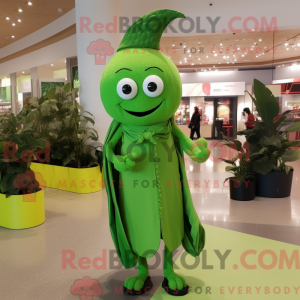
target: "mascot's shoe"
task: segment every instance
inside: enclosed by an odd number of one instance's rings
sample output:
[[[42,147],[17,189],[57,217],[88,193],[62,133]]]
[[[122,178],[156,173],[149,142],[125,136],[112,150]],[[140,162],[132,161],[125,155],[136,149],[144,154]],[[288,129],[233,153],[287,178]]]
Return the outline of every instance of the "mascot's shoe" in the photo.
[[[153,282],[152,284],[151,278],[152,277],[148,276],[141,290],[137,291],[133,289],[134,290],[127,289],[124,285],[123,288],[123,293],[126,295],[134,295],[132,296],[140,295],[145,293],[149,293],[149,291],[153,286]]]
[[[162,281],[162,286],[165,290],[167,294],[175,296],[182,296],[187,295],[189,290],[189,286],[188,285],[181,290],[176,290],[178,289],[172,290],[169,286],[167,277],[166,279],[165,277],[163,283]]]

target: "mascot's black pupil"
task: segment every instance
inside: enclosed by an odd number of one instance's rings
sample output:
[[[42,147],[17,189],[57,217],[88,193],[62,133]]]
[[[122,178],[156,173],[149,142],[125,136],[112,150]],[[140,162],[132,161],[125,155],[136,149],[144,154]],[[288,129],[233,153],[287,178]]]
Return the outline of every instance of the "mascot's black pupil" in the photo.
[[[132,89],[130,85],[126,84],[122,87],[122,92],[127,95],[131,93],[132,91]]]
[[[147,87],[150,92],[155,92],[157,89],[157,84],[154,82],[150,82]]]

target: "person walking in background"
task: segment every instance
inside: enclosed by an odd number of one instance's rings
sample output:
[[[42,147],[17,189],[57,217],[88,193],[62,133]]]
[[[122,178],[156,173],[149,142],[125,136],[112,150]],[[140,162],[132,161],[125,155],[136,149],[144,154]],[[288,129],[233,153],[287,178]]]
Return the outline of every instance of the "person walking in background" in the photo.
[[[191,119],[189,126],[190,130],[191,128],[190,139],[194,140],[193,139],[194,135],[196,131],[197,139],[201,138],[200,137],[200,123],[201,117],[198,110],[198,107],[194,107],[194,112]]]
[[[252,129],[254,128],[254,124],[255,120],[254,115],[253,115],[248,107],[244,108],[243,112],[247,114],[248,115],[247,117],[247,121],[245,123],[247,129]]]

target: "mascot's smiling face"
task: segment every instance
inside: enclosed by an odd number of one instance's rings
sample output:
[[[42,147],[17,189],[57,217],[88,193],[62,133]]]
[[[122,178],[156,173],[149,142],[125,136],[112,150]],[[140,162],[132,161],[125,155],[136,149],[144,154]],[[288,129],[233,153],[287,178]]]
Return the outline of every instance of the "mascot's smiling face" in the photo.
[[[103,72],[100,85],[101,98],[105,109],[110,116],[121,123],[132,125],[151,125],[168,120],[172,117],[180,104],[182,93],[182,85],[178,70],[171,60],[162,53],[157,50],[151,49],[141,49],[132,49],[120,50],[110,61]]]

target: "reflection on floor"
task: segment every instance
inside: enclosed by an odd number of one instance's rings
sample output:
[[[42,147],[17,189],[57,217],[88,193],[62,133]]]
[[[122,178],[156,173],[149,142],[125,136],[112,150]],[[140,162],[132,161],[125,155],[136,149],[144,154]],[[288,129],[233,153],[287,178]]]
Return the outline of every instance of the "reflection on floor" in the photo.
[[[99,281],[104,291],[114,286],[122,286],[125,278],[136,274],[136,269],[126,270],[121,267],[115,257],[114,247],[111,239],[108,220],[107,200],[105,191],[87,195],[80,195],[46,188],[45,192],[46,206],[46,222],[42,225],[33,229],[16,231],[0,228],[0,283],[6,289],[1,289],[1,299],[45,300],[60,299],[68,300],[79,299],[78,295],[72,295],[70,289],[76,280],[88,276]],[[186,168],[195,207],[202,223],[293,244],[300,245],[300,195],[299,190],[300,162],[292,163],[295,169],[291,197],[283,199],[256,198],[253,202],[241,202],[230,200],[227,184],[223,185],[224,180],[228,175],[223,168],[227,165],[214,159],[221,156],[222,149],[214,146],[211,159],[204,164],[198,165],[186,157]],[[149,264],[156,266],[151,272],[155,285],[162,283],[162,256],[163,244],[158,250],[158,256],[149,260]],[[104,292],[101,299],[112,299],[112,296],[106,297]],[[182,251],[181,247],[175,256],[175,260]],[[139,298],[150,299],[152,295],[147,295]],[[122,299],[122,295],[116,295],[116,299]],[[103,258],[102,263],[99,258]]]

